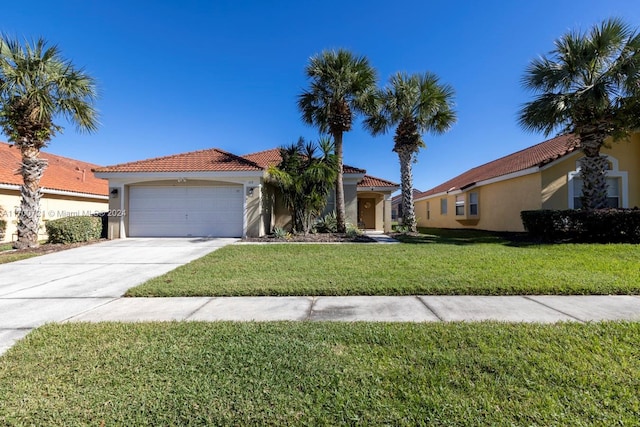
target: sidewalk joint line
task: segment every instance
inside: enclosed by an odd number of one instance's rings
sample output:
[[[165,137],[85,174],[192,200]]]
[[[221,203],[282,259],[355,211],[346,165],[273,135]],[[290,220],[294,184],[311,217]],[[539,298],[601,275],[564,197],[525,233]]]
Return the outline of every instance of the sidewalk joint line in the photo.
[[[562,314],[572,318],[581,323],[586,323],[586,321],[579,318],[563,311],[536,300],[531,298],[531,296],[523,295],[523,298],[538,304]]]
[[[423,304],[439,321],[444,322],[445,320],[431,307],[419,296],[416,295],[415,298],[417,298],[419,302]]]
[[[311,303],[308,311],[306,320],[311,320],[312,315],[314,306],[315,306],[317,296],[312,296]]]
[[[111,298],[110,300],[103,303],[80,312],[67,317],[55,323],[64,323],[69,321],[74,318],[101,307],[102,307],[109,304],[122,298],[123,297],[119,297],[115,298]]]
[[[205,306],[214,300],[218,298],[216,297],[209,297],[208,296],[207,301],[206,300],[203,304],[196,308],[190,313],[186,316],[185,316],[183,320],[186,321],[188,321],[190,317],[191,317],[195,314]]]

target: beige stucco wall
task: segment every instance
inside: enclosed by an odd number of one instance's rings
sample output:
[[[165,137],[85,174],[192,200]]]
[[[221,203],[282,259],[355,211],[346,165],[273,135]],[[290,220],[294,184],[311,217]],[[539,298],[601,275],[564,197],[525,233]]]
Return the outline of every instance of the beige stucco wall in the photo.
[[[520,215],[521,210],[531,210],[540,209],[542,205],[541,198],[541,182],[540,173],[532,174],[484,186],[479,189],[479,221],[476,228],[485,230],[502,231],[524,231]]]
[[[46,239],[46,232],[44,225],[46,221],[56,219],[67,216],[88,215],[93,213],[104,212],[108,210],[108,205],[107,201],[98,199],[47,194],[43,194],[40,204],[41,214],[41,218],[40,231],[39,235],[42,240]],[[14,241],[16,238],[16,233],[17,215],[15,211],[20,205],[20,198],[19,191],[7,190],[0,190],[0,204],[6,212],[7,228],[4,241]]]
[[[579,159],[583,157],[582,152],[577,152],[557,162],[553,163],[542,170],[542,209],[567,209],[569,205],[568,174],[576,170]],[[627,203],[628,207],[640,206],[640,134],[636,134],[630,139],[617,142],[610,142],[610,147],[601,149],[601,153],[611,156],[618,161],[618,170],[627,173],[628,185]]]
[[[524,231],[520,217],[520,212],[524,210],[541,208],[541,188],[540,173],[532,174],[478,187],[473,188],[463,193],[465,197],[465,209],[468,213],[469,193],[478,192],[478,217],[467,216],[455,216],[455,194],[443,195],[415,202],[416,216],[418,220],[418,226],[440,228],[471,228],[496,231]],[[447,215],[441,215],[440,202],[441,198],[447,198]],[[427,219],[427,202],[430,203],[429,219]]]
[[[350,224],[357,225],[358,210],[357,199],[357,182],[345,182],[344,184],[345,210],[346,222]]]
[[[611,144],[611,148],[604,148],[601,153],[610,155],[616,158],[619,164],[619,171],[627,171],[628,181],[628,208],[640,207],[640,133],[636,133],[627,141],[622,141]]]

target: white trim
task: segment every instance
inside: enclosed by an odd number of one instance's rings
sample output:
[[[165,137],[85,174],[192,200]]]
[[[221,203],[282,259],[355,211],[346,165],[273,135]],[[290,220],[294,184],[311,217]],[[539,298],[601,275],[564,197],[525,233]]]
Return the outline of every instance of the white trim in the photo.
[[[621,198],[621,208],[629,208],[628,171],[618,171],[619,164],[617,159],[609,155],[603,155],[612,165],[612,169],[607,171],[607,178],[619,178],[621,181],[621,187],[619,190],[620,193],[618,197]],[[576,162],[576,170],[568,172],[567,176],[568,196],[568,209],[574,209],[574,201],[575,195],[573,179],[579,177],[581,169],[579,165],[579,158]]]
[[[435,193],[435,194],[414,199],[414,202],[425,200],[436,197],[440,197],[446,195],[452,194],[454,193],[445,192],[441,192],[439,193]]]
[[[242,212],[243,210],[242,227],[242,238],[246,238],[248,224],[247,215],[247,199],[249,196],[247,195],[247,191],[249,187],[250,186],[246,184],[248,183],[243,183],[243,205]]]
[[[582,154],[582,150],[576,148],[573,152],[560,157],[559,157],[551,162],[546,164],[541,167],[540,168],[541,171],[545,170],[554,166],[562,162],[567,160],[580,154]]]
[[[128,216],[126,211],[125,213],[125,186],[123,185],[118,187],[117,186],[120,196],[120,205],[119,210],[120,208],[119,223],[119,235],[121,239],[126,238],[125,217],[126,217],[128,222]],[[128,201],[129,192],[127,188],[126,195]]]
[[[225,179],[231,179],[235,178],[242,179],[261,178],[265,175],[265,171],[235,171],[225,172],[203,171],[201,172],[94,172],[94,176],[105,179],[122,181],[137,180],[132,182],[139,182],[155,180],[174,179],[184,178],[189,179],[200,179],[204,180]]]
[[[98,195],[86,193],[82,193],[70,191],[63,190],[49,189],[45,187],[41,187],[41,192],[44,194],[61,195],[75,197],[87,198],[103,200],[108,200],[110,196],[106,195]],[[15,191],[20,191],[21,186],[14,184],[0,184],[0,189],[10,190]]]
[[[392,193],[398,190],[400,188],[398,187],[369,187],[365,186],[363,187],[357,187],[357,192],[378,192],[385,193],[389,192]]]

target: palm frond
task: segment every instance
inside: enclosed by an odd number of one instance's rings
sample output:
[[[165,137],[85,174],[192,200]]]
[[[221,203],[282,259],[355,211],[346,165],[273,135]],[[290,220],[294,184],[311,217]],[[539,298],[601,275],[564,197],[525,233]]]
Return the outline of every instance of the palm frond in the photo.
[[[97,95],[95,80],[81,69],[75,68],[72,62],[63,59],[57,46],[49,46],[45,40],[41,38],[30,43],[26,41],[23,45],[16,39],[4,35],[0,36],[0,109],[5,112],[0,123],[12,141],[43,139],[38,142],[34,142],[36,146],[45,145],[49,138],[63,128],[53,122],[57,116],[64,116],[81,131],[95,131],[98,125],[97,114],[94,105]],[[10,108],[14,109],[12,114],[7,113]],[[16,108],[21,105],[20,115]]]

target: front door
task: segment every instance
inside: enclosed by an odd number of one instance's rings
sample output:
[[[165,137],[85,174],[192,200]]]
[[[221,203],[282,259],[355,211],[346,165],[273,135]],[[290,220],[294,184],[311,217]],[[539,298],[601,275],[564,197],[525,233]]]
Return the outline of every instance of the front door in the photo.
[[[358,198],[358,227],[364,229],[375,229],[375,198]]]

